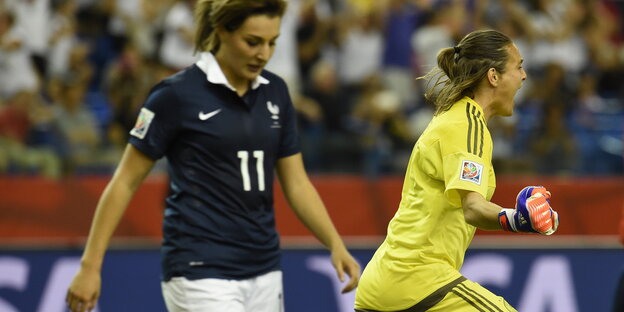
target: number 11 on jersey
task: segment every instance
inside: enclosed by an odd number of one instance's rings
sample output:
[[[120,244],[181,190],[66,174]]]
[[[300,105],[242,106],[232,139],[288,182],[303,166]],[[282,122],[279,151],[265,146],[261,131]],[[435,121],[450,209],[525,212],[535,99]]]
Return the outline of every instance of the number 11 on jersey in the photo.
[[[251,186],[249,170],[249,151],[238,151],[237,156],[241,159],[240,166],[241,174],[243,182],[243,187],[244,191],[251,191]],[[264,191],[265,189],[264,166],[263,167],[264,155],[264,151],[260,150],[253,151],[253,156],[256,160],[256,168],[258,180],[258,191]]]

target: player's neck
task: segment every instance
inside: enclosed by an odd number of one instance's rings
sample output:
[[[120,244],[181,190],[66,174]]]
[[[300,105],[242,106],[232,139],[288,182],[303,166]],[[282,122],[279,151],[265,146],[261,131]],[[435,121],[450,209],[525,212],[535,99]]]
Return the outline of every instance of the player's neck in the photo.
[[[489,95],[487,91],[483,91],[481,92],[477,92],[473,98],[472,99],[482,108],[486,122],[492,117],[495,113],[493,109],[493,98],[491,94],[490,93]]]
[[[228,82],[235,90],[237,94],[241,97],[250,89],[251,82],[247,78],[236,75],[233,69],[227,66],[227,64],[218,55],[214,55],[225,77]]]
[[[234,86],[236,90],[236,93],[241,97],[242,97],[249,91],[250,87],[250,83],[248,82],[239,86]]]

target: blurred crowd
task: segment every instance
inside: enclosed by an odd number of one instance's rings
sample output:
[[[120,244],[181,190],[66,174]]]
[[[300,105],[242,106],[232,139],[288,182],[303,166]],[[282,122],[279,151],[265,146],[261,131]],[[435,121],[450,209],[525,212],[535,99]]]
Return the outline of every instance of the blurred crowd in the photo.
[[[287,80],[298,115],[304,160],[310,173],[352,173],[375,177],[388,174],[403,174],[412,146],[431,118],[434,109],[422,97],[428,81],[415,79],[435,67],[437,51],[456,44],[463,35],[475,29],[494,28],[510,35],[520,50],[529,77],[518,96],[514,117],[490,119],[488,126],[494,139],[494,166],[498,174],[597,175],[624,174],[624,1],[602,0],[290,0],[274,56],[267,68]],[[109,174],[114,171],[140,107],[151,87],[163,78],[195,62],[193,42],[194,27],[192,9],[196,0],[0,0],[0,174],[41,175],[52,178],[81,174]]]

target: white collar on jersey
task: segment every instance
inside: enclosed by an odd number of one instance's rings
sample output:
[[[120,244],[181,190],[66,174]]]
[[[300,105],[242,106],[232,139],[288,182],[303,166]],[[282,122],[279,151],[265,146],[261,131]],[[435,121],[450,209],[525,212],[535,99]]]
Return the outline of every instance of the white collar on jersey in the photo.
[[[219,84],[223,85],[236,92],[236,89],[229,83],[215,57],[211,52],[200,52],[200,59],[195,63],[206,75],[208,81],[214,84]],[[251,88],[255,90],[262,84],[269,84],[269,80],[259,75],[251,83]]]

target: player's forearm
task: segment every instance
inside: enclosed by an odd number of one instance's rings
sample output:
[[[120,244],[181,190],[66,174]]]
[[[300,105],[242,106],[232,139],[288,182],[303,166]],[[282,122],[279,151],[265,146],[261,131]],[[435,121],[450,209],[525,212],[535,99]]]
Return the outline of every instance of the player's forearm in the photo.
[[[338,248],[343,248],[344,244],[331,220],[327,211],[318,193],[309,181],[306,185],[299,185],[296,190],[290,190],[285,193],[286,197],[290,205],[297,216],[319,241],[324,245],[331,250]]]
[[[487,230],[502,230],[498,219],[498,215],[501,211],[502,207],[486,200],[479,194],[474,192],[467,192],[462,198],[462,204],[464,212],[464,215],[466,222],[480,229]]]
[[[136,189],[129,188],[125,185],[112,181],[106,188],[103,193],[98,204],[95,212],[86,246],[81,261],[83,267],[98,271],[100,271],[105,253],[108,247],[110,240]]]

